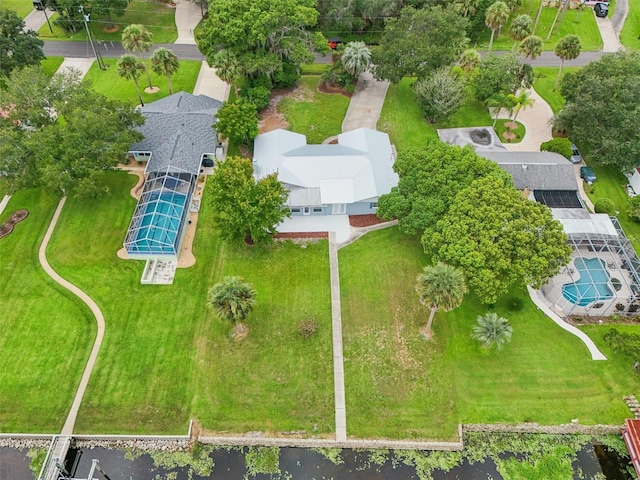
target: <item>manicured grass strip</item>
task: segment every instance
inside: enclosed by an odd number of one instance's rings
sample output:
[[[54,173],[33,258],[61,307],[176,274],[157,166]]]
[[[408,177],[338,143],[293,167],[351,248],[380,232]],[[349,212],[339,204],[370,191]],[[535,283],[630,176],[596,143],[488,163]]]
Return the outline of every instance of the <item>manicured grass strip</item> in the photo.
[[[321,64],[316,63],[312,64],[303,64],[301,67],[302,75],[321,75],[329,68],[330,64]]]
[[[16,226],[12,233],[0,240],[0,395],[2,407],[0,411],[0,432],[55,432],[61,429],[71,404],[95,335],[95,321],[89,310],[74,296],[51,280],[40,267],[38,260],[38,250],[59,199],[37,190],[28,190],[14,194],[0,219],[1,224],[15,209],[26,208],[30,215]]]
[[[95,201],[68,201],[60,221],[60,228],[50,249],[57,268],[89,293],[103,309],[107,325],[105,340],[77,421],[77,430],[83,432],[184,433],[191,417],[199,418],[207,429],[215,431],[275,431],[306,430],[327,433],[333,430],[331,335],[327,245],[322,242],[304,249],[292,244],[263,247],[233,247],[220,243],[212,228],[206,200],[201,210],[194,250],[198,262],[191,269],[179,269],[171,286],[140,286],[144,262],[119,260],[115,254],[122,244],[135,204],[128,192],[136,179],[121,172],[108,175],[111,196]],[[250,332],[245,340],[236,344],[230,337],[231,325],[217,319],[206,304],[208,288],[225,275],[242,275],[256,287],[259,305],[247,322]],[[297,333],[297,322],[313,316],[319,325],[315,338],[305,341]]]
[[[2,3],[0,4],[0,8],[12,10],[16,12],[20,17],[24,19],[30,12],[34,10],[33,3],[25,0],[2,0]],[[38,13],[44,17],[43,11]]]
[[[414,289],[415,277],[427,261],[416,238],[403,236],[394,228],[371,233],[340,251],[340,262],[345,350],[345,374],[350,435],[361,437],[375,435],[399,438],[448,438],[453,436],[456,423],[535,422],[546,424],[566,423],[575,417],[585,424],[605,423],[618,425],[629,413],[621,397],[637,389],[640,381],[637,375],[625,375],[629,365],[614,356],[607,361],[593,362],[584,344],[574,336],[562,330],[533,306],[524,288],[515,288],[495,305],[495,311],[508,319],[514,328],[513,339],[502,351],[486,351],[470,336],[477,317],[487,312],[488,307],[478,303],[473,294],[468,294],[460,307],[446,314],[438,314],[434,323],[434,341],[426,342],[419,337],[418,330],[428,316],[427,310],[418,303]],[[374,289],[371,278],[379,287]]]
[[[554,114],[556,114],[561,110],[564,105],[565,101],[560,92],[560,84],[554,92],[553,90],[558,74],[559,68],[555,67],[535,67],[534,72],[535,78],[533,87],[536,91],[550,106]],[[578,70],[578,67],[563,67],[562,78],[568,72],[574,72]]]
[[[112,17],[113,23],[121,28],[117,31],[110,33],[103,30],[109,24],[105,17],[92,14],[89,27],[95,40],[120,42],[123,29],[130,24],[144,24],[153,35],[152,42],[157,43],[173,43],[177,38],[177,28],[175,24],[175,8],[171,8],[152,1],[133,0],[127,8],[125,14],[121,17]],[[64,40],[83,41],[87,39],[84,26],[76,33],[67,32],[54,25],[52,34],[46,23],[38,32],[41,38],[45,40]],[[58,14],[51,14],[50,18],[52,22]]]
[[[585,6],[581,12],[576,9],[568,10],[559,29],[556,25],[555,32],[548,41],[544,41],[544,50],[553,51],[559,39],[568,34],[574,34],[579,37],[582,45],[582,51],[597,51],[601,49],[603,44],[595,19],[592,8]],[[502,28],[499,36],[496,32],[493,46],[493,50],[511,50],[514,41],[508,35],[510,22],[521,14],[528,14],[535,20],[539,3],[535,0],[524,0],[523,4],[510,17],[509,24]],[[535,34],[545,40],[557,11],[557,8],[545,7],[542,12],[538,27]],[[483,32],[475,46],[478,49],[487,49],[491,31],[487,28]]]
[[[629,6],[629,11],[620,35],[621,42],[627,49],[640,49],[640,0],[628,0]]]
[[[90,82],[96,91],[103,94],[109,98],[129,102],[133,105],[139,104],[138,96],[133,81],[120,77],[117,72],[117,59],[105,59],[107,70],[101,70],[95,61],[84,79]],[[201,67],[201,62],[195,61],[181,60],[178,71],[171,77],[174,92],[184,91],[192,93]],[[153,86],[157,86],[161,89],[153,94],[144,93],[144,88],[148,85],[146,75],[143,73],[138,82],[143,100],[146,104],[168,96],[169,92],[166,76],[158,76],[150,70],[152,82]],[[150,69],[150,62],[146,61],[147,67]]]
[[[319,92],[317,88],[320,80],[319,76],[304,76],[299,80],[298,89],[295,95],[283,99],[278,106],[278,111],[282,113],[290,124],[289,130],[307,135],[307,143],[312,144],[319,144],[330,137],[341,133],[342,123],[348,107],[350,99],[340,94],[328,94]]]
[[[420,337],[418,330],[426,320],[429,312],[418,303],[414,288],[415,278],[427,261],[417,238],[405,236],[394,227],[368,234],[353,244],[339,251],[345,369],[346,402],[349,436],[364,438],[429,438],[452,439],[456,435],[458,419],[452,380],[448,374],[442,353],[447,343],[446,336],[439,336],[435,342],[427,343]]]
[[[619,213],[616,215],[625,233],[630,240],[636,252],[640,252],[640,223],[633,221],[629,215],[629,198],[626,188],[628,180],[625,176],[611,167],[589,163],[596,174],[597,178],[596,182],[590,186],[585,185],[585,190],[594,204],[598,199],[607,198],[613,201],[616,209]],[[584,157],[588,163],[589,157],[588,151],[583,152]]]
[[[49,76],[52,77],[64,61],[64,57],[46,57],[41,63],[41,68],[44,73]]]
[[[492,125],[493,121],[484,105],[472,98],[471,92],[468,88],[466,98],[460,110],[452,116],[450,121],[431,124],[425,120],[416,101],[411,87],[416,78],[405,78],[398,84],[389,86],[385,101],[378,124],[378,129],[387,132],[399,151],[408,147],[423,147],[429,138],[437,138],[437,128],[445,128],[479,126]]]

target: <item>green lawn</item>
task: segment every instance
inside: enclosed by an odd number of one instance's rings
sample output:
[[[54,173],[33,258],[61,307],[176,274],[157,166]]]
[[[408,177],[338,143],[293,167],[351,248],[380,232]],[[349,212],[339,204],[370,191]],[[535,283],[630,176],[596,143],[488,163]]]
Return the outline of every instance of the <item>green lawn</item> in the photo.
[[[510,141],[506,140],[503,136],[503,133],[507,131],[507,128],[503,125],[510,120],[499,118],[495,126],[495,130],[500,140],[504,143],[520,143],[526,133],[526,129],[522,123],[516,120],[517,128],[513,132],[516,136],[516,138]]]
[[[26,190],[13,195],[5,211],[0,217],[0,224],[15,210],[25,207],[29,212],[29,217],[17,224],[12,234],[0,239],[0,346],[0,395],[2,407],[0,411],[0,432],[59,432],[68,413],[95,336],[95,321],[87,308],[75,297],[54,283],[42,270],[38,261],[38,249],[59,199],[35,190]]]
[[[303,249],[291,243],[264,247],[229,246],[220,242],[212,229],[207,202],[202,207],[194,249],[197,262],[193,268],[179,270],[172,286],[140,286],[143,262],[119,260],[115,254],[122,244],[135,204],[128,192],[136,179],[123,173],[114,173],[108,176],[111,196],[98,201],[68,201],[48,252],[60,273],[86,290],[103,309],[107,325],[104,343],[78,418],[77,432],[185,433],[190,418],[198,418],[208,430],[223,432],[313,430],[325,435],[333,430],[333,391],[327,242],[320,242]],[[230,339],[231,325],[215,318],[206,304],[207,289],[225,275],[242,275],[256,287],[258,306],[248,322],[250,334],[243,342],[235,343]],[[297,333],[297,322],[314,317],[319,325],[316,337],[305,341]]]
[[[89,27],[96,40],[112,41],[117,42],[121,41],[122,30],[131,24],[144,24],[153,35],[152,43],[172,43],[176,40],[178,35],[175,23],[175,8],[169,8],[153,1],[133,0],[122,17],[113,17],[113,23],[121,27],[118,31],[111,33],[105,32],[104,28],[108,25],[106,18],[93,14],[89,23]],[[84,28],[74,34],[69,33],[58,27],[53,26],[53,34],[46,23],[39,31],[40,37],[44,40],[63,40],[86,41],[86,32]],[[50,18],[52,23],[58,14],[52,14]]]
[[[379,121],[377,126],[379,130],[387,132],[399,151],[408,147],[422,147],[428,138],[437,138],[437,128],[443,128],[481,126],[492,125],[493,121],[484,105],[473,98],[468,90],[467,97],[461,109],[446,122],[431,124],[425,120],[418,105],[415,100],[411,85],[415,82],[415,78],[405,78],[398,84],[389,86]]]
[[[340,134],[342,125],[349,103],[350,99],[340,94],[324,94],[317,89],[320,80],[319,76],[303,76],[298,83],[298,89],[295,94],[284,99],[278,104],[278,111],[284,115],[290,124],[289,130],[299,133],[305,134],[309,144],[321,144],[326,138]]]
[[[629,49],[640,49],[640,0],[629,0],[629,12],[620,35],[620,39],[622,44]]]
[[[620,212],[617,217],[627,236],[633,245],[636,252],[640,252],[640,223],[631,220],[628,214],[628,203],[629,197],[626,190],[626,185],[628,181],[626,177],[611,167],[589,163],[596,174],[597,178],[593,185],[589,186],[585,185],[585,189],[590,199],[594,202],[601,198],[609,198],[614,202],[616,209]],[[588,163],[589,158],[588,151],[584,151],[583,156]]]
[[[554,50],[559,39],[568,34],[574,34],[579,37],[582,45],[582,51],[597,51],[601,49],[603,44],[591,7],[585,7],[582,12],[575,10],[568,10],[560,27],[555,27],[555,32],[547,42],[546,38],[557,11],[556,8],[545,7],[542,12],[538,27],[535,34],[544,40],[544,50]],[[500,35],[496,33],[493,46],[493,50],[511,50],[514,41],[508,36],[508,29],[511,21],[520,14],[529,14],[534,20],[539,2],[532,0],[524,0],[523,4],[510,18],[509,24],[503,28]],[[487,49],[490,38],[490,31],[487,27],[474,48]]]
[[[585,346],[575,337],[562,330],[549,319],[543,316],[529,300],[524,289],[513,289],[509,296],[496,304],[495,311],[509,319],[514,328],[513,340],[502,352],[484,350],[469,336],[477,315],[488,311],[469,294],[460,308],[446,314],[438,314],[434,323],[435,341],[427,343],[420,338],[417,330],[427,319],[428,311],[418,304],[414,288],[415,277],[428,261],[416,238],[403,236],[395,228],[371,233],[340,251],[340,262],[345,350],[345,369],[349,434],[355,437],[376,436],[402,438],[452,438],[458,422],[479,423],[536,421],[545,424],[567,423],[575,417],[585,424],[604,423],[619,424],[630,413],[620,397],[636,390],[640,385],[627,360],[614,357],[605,363],[592,361]],[[516,312],[508,310],[515,297],[521,299],[524,308]],[[386,288],[372,288],[371,278]]]
[[[90,81],[96,91],[110,98],[129,102],[136,106],[139,102],[134,83],[119,76],[117,72],[117,59],[105,59],[107,70],[101,70],[95,61],[85,77],[85,81]],[[192,93],[201,67],[201,62],[197,61],[181,60],[179,70],[171,77],[174,92],[184,91]],[[138,81],[143,99],[145,103],[153,102],[169,95],[168,86],[166,76],[158,76],[150,70],[150,61],[146,61],[147,66],[151,74],[152,84],[160,88],[159,92],[152,94],[148,94],[143,91],[148,82],[144,72]]]
[[[5,8],[14,11],[22,18],[26,17],[30,12],[34,10],[32,1],[26,0],[2,0],[2,3],[0,4],[1,8]],[[44,13],[40,12],[40,14],[44,16]]]
[[[48,76],[52,77],[64,61],[64,57],[48,57],[41,61],[40,65],[43,72]]]
[[[559,112],[564,105],[565,101],[560,92],[560,85],[554,92],[553,90],[559,70],[557,67],[535,67],[534,72],[535,78],[533,87],[536,91],[551,107],[554,113],[555,114]],[[563,67],[562,78],[568,72],[577,71],[580,67]]]

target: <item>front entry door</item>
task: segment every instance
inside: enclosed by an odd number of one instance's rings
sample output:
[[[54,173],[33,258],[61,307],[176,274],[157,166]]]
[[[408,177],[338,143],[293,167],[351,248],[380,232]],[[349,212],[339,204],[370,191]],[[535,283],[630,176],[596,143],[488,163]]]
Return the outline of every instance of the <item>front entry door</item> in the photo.
[[[310,207],[303,207],[303,215],[310,215]]]
[[[346,213],[346,204],[342,203],[343,204],[333,204],[332,210],[332,214],[341,215],[347,214]]]

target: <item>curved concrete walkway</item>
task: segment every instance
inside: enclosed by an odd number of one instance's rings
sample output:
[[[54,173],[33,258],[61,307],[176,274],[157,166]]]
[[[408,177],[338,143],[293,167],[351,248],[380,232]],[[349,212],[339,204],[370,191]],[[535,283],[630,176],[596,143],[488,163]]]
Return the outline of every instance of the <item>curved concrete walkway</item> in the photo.
[[[507,143],[502,137],[501,140],[508,151],[521,151],[536,152],[540,150],[541,143],[548,141],[552,139],[552,130],[549,122],[553,117],[553,111],[547,102],[532,87],[528,91],[534,102],[532,106],[521,110],[516,119],[524,125],[526,130],[525,136],[520,143]],[[503,122],[509,117],[503,109],[499,115],[498,122]]]
[[[608,360],[599,350],[593,341],[582,331],[564,321],[561,317],[551,310],[547,304],[541,299],[536,290],[529,286],[527,286],[528,291],[531,298],[538,308],[542,310],[544,314],[551,318],[555,323],[563,329],[579,338],[585,345],[589,351],[592,357],[592,360]]]
[[[78,411],[99,352],[104,335],[105,329],[105,324],[103,314],[98,306],[86,293],[57,274],[50,265],[46,257],[46,249],[56,225],[63,207],[66,201],[66,197],[63,197],[60,201],[41,244],[39,251],[39,260],[42,267],[47,274],[57,283],[81,299],[90,309],[96,319],[97,325],[97,334],[88,360],[70,410],[61,433],[63,435],[72,435]]]
[[[193,32],[203,17],[201,7],[188,0],[178,0],[175,12],[175,21],[178,32],[178,37],[174,44],[196,44]]]

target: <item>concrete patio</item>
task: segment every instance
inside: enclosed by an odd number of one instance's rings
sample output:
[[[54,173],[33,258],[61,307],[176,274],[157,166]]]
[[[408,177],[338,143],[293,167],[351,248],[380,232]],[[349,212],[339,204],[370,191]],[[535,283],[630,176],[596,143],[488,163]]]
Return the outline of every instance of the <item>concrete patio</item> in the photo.
[[[351,228],[348,215],[331,215],[323,216],[319,215],[313,216],[296,216],[286,219],[277,227],[277,231],[281,233],[302,232],[335,232],[336,238],[336,243],[340,244],[348,240],[351,235]]]

